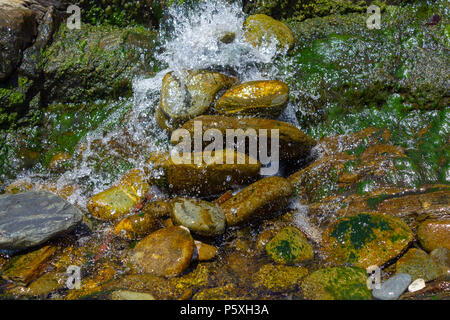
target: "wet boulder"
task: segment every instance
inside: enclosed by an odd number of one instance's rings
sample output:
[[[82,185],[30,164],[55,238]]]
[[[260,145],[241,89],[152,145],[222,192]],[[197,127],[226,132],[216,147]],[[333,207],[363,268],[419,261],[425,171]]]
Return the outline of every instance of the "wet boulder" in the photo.
[[[265,81],[252,81],[236,85],[231,88],[222,95],[217,101],[214,108],[217,113],[221,115],[235,116],[239,115],[246,116],[254,116],[264,118],[277,118],[282,114],[286,107],[289,100],[289,86],[283,82],[276,80],[267,80]]]
[[[232,226],[241,224],[251,219],[261,217],[268,214],[273,213],[285,208],[288,200],[293,193],[293,189],[288,180],[280,177],[269,177],[258,181],[244,189],[230,199],[220,205],[226,217],[227,225]]]
[[[157,121],[161,128],[166,129],[172,129],[177,128],[190,119],[208,112],[219,91],[228,88],[238,80],[217,72],[203,70],[199,71],[186,71],[179,77],[173,72],[166,74],[163,80],[161,92],[160,106],[157,113]]]
[[[427,220],[420,224],[417,235],[422,247],[428,251],[431,251],[437,248],[442,247],[450,249],[450,217],[444,217],[441,219],[433,219]],[[448,198],[448,193],[446,195]]]
[[[267,244],[265,248],[268,255],[271,259],[277,263],[286,264],[294,264],[313,259],[314,255],[313,249],[306,237],[301,231],[293,227],[286,227],[277,233]]]
[[[80,210],[63,199],[51,193],[43,191],[32,191],[12,195],[8,194],[0,196],[0,248],[8,250],[20,250],[39,245],[72,229],[81,222],[83,215]]]

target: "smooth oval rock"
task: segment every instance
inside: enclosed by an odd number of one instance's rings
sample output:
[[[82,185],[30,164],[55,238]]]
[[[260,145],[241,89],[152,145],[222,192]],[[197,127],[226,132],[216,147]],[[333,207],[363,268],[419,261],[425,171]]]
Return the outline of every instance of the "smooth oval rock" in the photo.
[[[416,248],[410,248],[396,263],[396,271],[398,274],[405,273],[409,274],[413,281],[417,279],[422,278],[426,281],[431,281],[437,278],[442,274],[442,270],[438,264],[424,251]]]
[[[373,297],[380,300],[397,300],[400,296],[408,287],[412,280],[410,274],[397,274],[381,284],[381,289],[373,289],[372,292]]]
[[[411,283],[408,287],[408,291],[411,292],[415,292],[421,290],[426,287],[426,285],[425,280],[420,278],[421,279],[417,279]]]
[[[399,255],[408,245],[414,238],[412,231],[401,219],[380,214],[370,214],[363,213],[340,219],[327,230],[323,238],[323,250],[328,257],[329,261],[335,264],[342,264],[346,263],[365,268],[374,265],[380,266]]]
[[[200,152],[190,154],[190,161],[182,161],[174,160],[170,153],[156,153],[152,154],[149,160],[150,180],[152,184],[155,184],[168,191],[175,194],[195,196],[202,195],[212,195],[221,193],[228,190],[233,186],[238,185],[243,185],[255,179],[259,174],[261,167],[261,163],[257,160],[246,155],[232,150],[221,150],[213,153],[210,160],[205,161],[204,153]],[[227,164],[227,154],[233,159],[232,164]],[[195,159],[200,159],[199,164],[195,163]]]
[[[423,248],[429,252],[435,249],[440,247],[444,247],[450,250],[450,219],[430,219],[432,220],[427,220],[420,224],[417,233],[418,238]]]
[[[216,236],[224,233],[225,229],[225,217],[221,208],[217,205],[204,201],[196,199],[177,198],[172,201],[172,210],[171,217],[174,224],[186,227],[193,232],[205,236]]]
[[[173,72],[167,73],[163,80],[161,92],[160,107],[160,112],[158,115],[158,122],[162,128],[167,128],[171,129],[179,127],[183,122],[207,112],[219,91],[228,87],[237,82],[237,78],[229,77],[221,73],[202,70],[198,71],[187,71],[182,75],[183,79],[179,79]]]
[[[314,258],[314,253],[311,245],[304,234],[296,228],[292,227],[286,227],[276,234],[269,242],[266,246],[266,252],[273,261],[283,264],[295,264],[306,260],[310,260]]]
[[[236,116],[254,116],[264,118],[277,118],[282,114],[286,107],[289,99],[289,87],[283,82],[275,80],[269,80],[265,81],[252,81],[233,86],[222,95],[217,101],[215,105],[215,112],[221,115]]]
[[[294,46],[294,38],[292,33],[288,27],[283,23],[268,16],[263,14],[256,14],[248,17],[244,23],[245,33],[245,39],[255,47],[267,46],[271,45],[272,41],[276,41],[276,45],[279,50],[285,52]]]
[[[150,189],[150,187],[146,180],[144,173],[138,169],[133,169],[123,176],[121,180],[114,186],[93,196],[88,200],[87,207],[90,213],[96,218],[104,220],[115,220],[124,216],[129,213],[132,208],[141,201],[144,196]]]
[[[111,299],[114,300],[130,300],[134,301],[143,300],[156,300],[154,296],[148,293],[144,293],[131,291],[123,290],[119,290],[111,293]]]
[[[365,269],[353,267],[333,267],[320,269],[312,273],[303,280],[301,287],[305,298],[309,300],[370,300],[372,297],[371,293],[367,286],[367,279],[368,277]]]
[[[170,277],[174,277],[179,275],[189,267],[195,249],[194,241],[189,231],[183,227],[175,226],[158,230],[137,243],[133,251],[130,256],[130,261],[140,272],[153,274],[159,276]]]
[[[39,245],[61,234],[70,230],[82,221],[83,215],[79,209],[63,199],[51,193],[43,191],[24,192],[14,195],[9,194],[0,196],[0,249],[11,250],[20,250]]]
[[[293,189],[288,180],[281,177],[270,177],[262,179],[247,187],[230,199],[220,205],[225,215],[227,224],[229,226],[234,226],[245,222],[253,218],[259,217],[269,213],[275,212],[285,207],[289,198],[293,194]]]
[[[218,249],[217,248],[213,246],[199,241],[195,241],[195,245],[197,250],[198,256],[198,260],[201,261],[209,261],[215,258],[217,254]]]
[[[272,130],[278,130],[279,138],[279,146],[280,158],[284,160],[296,160],[304,158],[308,156],[313,146],[316,146],[316,141],[301,131],[292,124],[276,120],[255,118],[240,118],[212,115],[203,115],[195,118],[185,123],[182,128],[188,130],[193,137],[195,128],[194,124],[196,121],[201,122],[203,131],[218,129],[225,137],[228,129],[237,130],[242,129],[244,138],[248,135],[250,138],[256,135],[259,140],[262,136],[267,137],[268,144],[268,150],[270,150],[270,143],[272,136]],[[205,143],[204,146],[205,148],[208,143]],[[227,143],[224,140],[224,145]],[[239,140],[240,135],[237,136]]]

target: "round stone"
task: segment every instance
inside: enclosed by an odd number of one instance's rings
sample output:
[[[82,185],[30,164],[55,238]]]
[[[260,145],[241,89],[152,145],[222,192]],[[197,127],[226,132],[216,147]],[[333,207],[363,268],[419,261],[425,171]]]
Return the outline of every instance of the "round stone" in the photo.
[[[172,220],[175,225],[181,225],[186,227],[193,232],[205,236],[213,236],[223,234],[225,230],[225,217],[223,211],[218,205],[208,202],[195,199],[177,198],[172,201],[172,212],[171,216]]]
[[[417,279],[410,284],[408,288],[408,291],[411,292],[415,292],[421,290],[426,287],[426,285],[425,280],[420,278],[421,279]]]
[[[425,250],[429,252],[435,249],[440,247],[444,247],[450,250],[450,219],[433,219],[424,221],[419,227],[417,232],[418,238],[422,246]]]
[[[278,263],[285,264],[295,264],[306,260],[310,260],[314,258],[313,248],[303,233],[294,227],[286,227],[276,234],[274,238],[266,245],[266,251],[271,259]]]

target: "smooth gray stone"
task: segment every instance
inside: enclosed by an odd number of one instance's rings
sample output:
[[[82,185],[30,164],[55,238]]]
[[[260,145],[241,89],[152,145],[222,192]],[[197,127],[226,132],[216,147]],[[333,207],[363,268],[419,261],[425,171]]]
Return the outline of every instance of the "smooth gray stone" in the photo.
[[[0,249],[9,250],[21,250],[41,244],[52,238],[61,234],[71,229],[82,221],[83,215],[81,211],[77,208],[63,199],[51,193],[42,191],[36,192],[26,192],[13,195],[0,195]]]
[[[407,289],[412,280],[411,276],[408,274],[397,274],[381,284],[381,289],[373,289],[372,292],[373,297],[380,300],[394,300],[398,299],[403,292]]]

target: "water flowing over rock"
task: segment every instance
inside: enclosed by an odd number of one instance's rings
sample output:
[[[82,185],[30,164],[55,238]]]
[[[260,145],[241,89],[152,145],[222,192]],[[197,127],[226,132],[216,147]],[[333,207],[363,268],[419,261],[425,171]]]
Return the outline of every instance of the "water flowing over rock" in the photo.
[[[0,195],[0,248],[11,250],[20,250],[39,245],[71,229],[81,222],[83,216],[79,209],[52,193],[40,191],[42,192],[25,192],[14,195]]]

